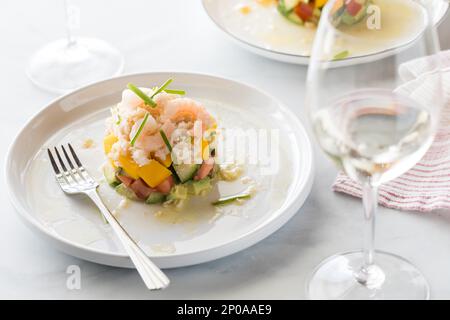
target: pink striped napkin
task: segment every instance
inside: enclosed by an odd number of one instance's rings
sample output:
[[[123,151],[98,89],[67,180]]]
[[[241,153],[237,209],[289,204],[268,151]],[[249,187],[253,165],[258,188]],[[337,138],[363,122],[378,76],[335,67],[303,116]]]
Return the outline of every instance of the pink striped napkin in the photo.
[[[414,81],[421,75],[430,70],[428,66],[437,64],[443,68],[442,81],[445,103],[442,111],[440,125],[436,136],[432,145],[420,162],[407,172],[401,176],[379,187],[379,204],[391,208],[403,210],[427,212],[438,209],[450,209],[450,88],[450,49],[433,56],[422,58],[408,62],[399,67],[399,72],[401,76],[407,83],[398,89],[404,93],[418,95],[423,103],[433,103],[433,94],[438,88],[433,85],[433,81]],[[333,185],[333,190],[357,197],[362,197],[361,186],[341,172]]]

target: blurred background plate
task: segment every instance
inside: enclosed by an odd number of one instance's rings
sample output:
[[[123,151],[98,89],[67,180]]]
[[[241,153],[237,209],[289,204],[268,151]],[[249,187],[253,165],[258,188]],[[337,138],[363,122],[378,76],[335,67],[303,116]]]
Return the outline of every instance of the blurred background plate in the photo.
[[[311,29],[291,23],[279,13],[276,7],[276,1],[266,0],[202,0],[204,9],[215,24],[240,46],[254,53],[267,58],[279,61],[303,65],[308,65],[311,46],[315,31]],[[450,4],[444,0],[433,0],[434,24],[439,24],[447,14]],[[355,57],[340,60],[335,66],[353,65],[374,59],[386,57],[386,52]],[[247,13],[242,13],[242,7],[249,8]]]

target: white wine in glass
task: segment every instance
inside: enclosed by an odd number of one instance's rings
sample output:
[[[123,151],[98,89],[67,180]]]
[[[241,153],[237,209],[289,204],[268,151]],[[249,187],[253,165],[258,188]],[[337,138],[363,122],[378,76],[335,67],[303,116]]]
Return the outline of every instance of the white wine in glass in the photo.
[[[73,4],[71,0],[64,1],[66,11],[67,37],[53,42],[46,45],[37,51],[31,58],[27,67],[26,72],[31,81],[37,86],[44,90],[61,94],[88,84],[97,81],[121,74],[123,67],[123,58],[120,52],[105,41],[99,39],[83,37],[77,37],[74,32],[79,26],[80,13],[78,7]]]
[[[365,230],[364,249],[333,255],[317,267],[308,283],[307,294],[312,299],[429,299],[429,288],[426,280],[416,267],[401,257],[374,249],[375,222],[378,200],[378,188],[383,184],[399,176],[411,168],[421,159],[432,143],[437,127],[443,100],[439,59],[425,59],[439,50],[435,27],[430,14],[433,0],[330,0],[323,9],[314,44],[307,79],[307,106],[314,133],[320,146],[333,162],[351,178],[360,183],[362,188]],[[415,78],[405,76],[404,70],[414,69],[417,64],[411,61],[419,59],[421,71]]]

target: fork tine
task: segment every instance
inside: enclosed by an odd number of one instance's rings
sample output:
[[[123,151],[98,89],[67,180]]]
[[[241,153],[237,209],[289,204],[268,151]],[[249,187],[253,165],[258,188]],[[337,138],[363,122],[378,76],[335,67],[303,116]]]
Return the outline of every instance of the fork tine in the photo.
[[[65,157],[69,165],[72,170],[76,170],[75,169],[70,158],[69,157],[63,145],[61,145],[62,150]]]
[[[76,168],[72,163],[72,161],[63,145],[61,145],[64,155],[69,165],[72,170],[71,171],[72,175],[78,179],[87,181],[86,177],[84,176],[82,170],[77,166]]]
[[[50,159],[53,169],[55,173],[55,177],[57,181],[64,190],[68,185],[70,185],[70,181],[67,179],[66,175],[62,172],[61,171],[57,163],[53,154],[50,149],[47,149],[48,155]]]
[[[79,167],[82,167],[82,165],[78,157],[75,152],[70,143],[68,143],[69,148],[74,159],[76,163]]]
[[[89,182],[91,183],[95,183],[95,182],[91,177],[87,171],[86,171],[81,162],[79,159],[70,143],[68,143],[68,146],[73,158],[75,161],[77,165],[77,169],[80,173],[83,178],[84,179]]]
[[[60,171],[50,150],[51,149],[47,149],[48,155],[50,159],[53,169],[55,173],[56,174],[60,174]]]
[[[64,172],[67,172],[68,171],[63,160],[62,159],[58,150],[57,147],[54,147],[54,149],[60,164]]]
[[[63,173],[67,180],[69,184],[78,183],[78,181],[74,175],[73,174],[71,170],[68,170],[57,148],[58,147],[54,147],[57,157],[63,170]]]

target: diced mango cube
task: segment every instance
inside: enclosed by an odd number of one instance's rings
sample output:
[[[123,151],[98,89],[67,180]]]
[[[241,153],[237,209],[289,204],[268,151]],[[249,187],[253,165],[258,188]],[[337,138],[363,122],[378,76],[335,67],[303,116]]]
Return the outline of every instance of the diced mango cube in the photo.
[[[138,171],[139,167],[137,163],[132,159],[130,155],[124,156],[125,155],[120,155],[118,161],[120,165],[120,166],[128,175],[134,179],[138,179],[139,178]]]
[[[328,0],[316,0],[315,3],[315,7],[317,8],[321,8],[325,5]]]
[[[111,150],[113,145],[118,141],[118,138],[112,134],[110,134],[105,137],[103,142],[104,146],[104,150],[105,154],[109,154]]]
[[[139,177],[143,179],[150,187],[155,187],[162,182],[172,174],[170,170],[169,170],[163,165],[156,160],[152,159],[146,166],[138,167],[137,172]]]
[[[172,163],[172,159],[170,154],[168,154],[164,160],[160,159],[161,158],[156,157],[156,161],[157,160],[163,165],[166,167],[169,167]]]
[[[202,140],[202,159],[205,160],[209,159],[210,156],[209,143],[207,140],[203,139]]]

